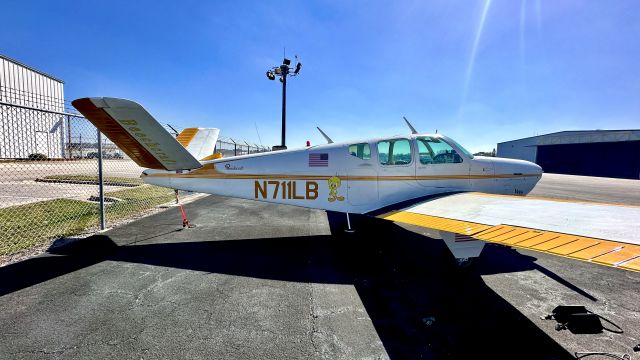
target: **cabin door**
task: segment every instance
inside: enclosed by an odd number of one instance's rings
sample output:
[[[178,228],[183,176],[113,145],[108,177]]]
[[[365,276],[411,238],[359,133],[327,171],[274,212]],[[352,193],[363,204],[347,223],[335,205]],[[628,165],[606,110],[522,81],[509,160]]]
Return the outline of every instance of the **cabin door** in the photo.
[[[349,204],[355,206],[360,206],[372,204],[378,202],[378,192],[377,173],[374,159],[372,159],[371,146],[367,143],[352,144],[348,148],[348,153],[346,154],[347,180],[347,196]]]
[[[413,198],[420,195],[420,189],[415,180],[415,158],[410,139],[402,138],[390,138],[392,139],[378,141],[376,144],[378,175],[378,191],[380,203],[383,207]]]
[[[416,142],[418,153],[418,158],[416,162],[416,182],[428,190],[427,195],[447,192],[468,191],[470,188],[470,163],[464,159],[448,144],[442,138],[425,136],[420,136],[416,138]]]

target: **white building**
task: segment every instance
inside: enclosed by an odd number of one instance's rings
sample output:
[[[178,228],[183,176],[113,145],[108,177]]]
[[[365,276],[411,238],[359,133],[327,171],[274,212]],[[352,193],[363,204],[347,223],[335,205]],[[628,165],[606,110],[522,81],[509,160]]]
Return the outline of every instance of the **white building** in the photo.
[[[43,154],[50,158],[65,158],[64,150],[65,128],[64,101],[63,81],[0,54],[0,159],[28,158],[30,154]]]

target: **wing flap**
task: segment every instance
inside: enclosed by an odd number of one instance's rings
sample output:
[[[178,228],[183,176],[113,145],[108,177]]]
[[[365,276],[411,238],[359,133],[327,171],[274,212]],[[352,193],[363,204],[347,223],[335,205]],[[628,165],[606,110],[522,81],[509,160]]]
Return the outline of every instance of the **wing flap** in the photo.
[[[562,202],[563,217],[561,221],[551,222],[549,217],[539,216],[537,212],[523,212],[523,209],[543,211],[554,213],[558,203],[552,200],[519,198],[514,201],[489,203],[485,201],[474,203],[474,194],[456,194],[449,197],[458,197],[454,202],[441,198],[427,201],[399,211],[394,211],[378,216],[384,219],[407,224],[465,235],[478,240],[537,251],[565,257],[633,271],[640,271],[640,242],[638,238],[640,231],[640,207],[626,206],[618,206],[610,204],[576,204],[581,207],[575,214],[571,212],[572,207]],[[458,214],[457,218],[425,214],[425,209],[432,213],[446,208],[447,215]],[[512,221],[523,224],[522,219],[536,227],[519,226],[505,223]],[[572,222],[565,233],[557,230],[567,223],[567,218]],[[617,231],[621,218],[627,224],[623,232]],[[584,222],[600,218],[598,224],[591,224],[585,229]],[[607,238],[585,236],[585,233],[605,234]],[[485,213],[508,215],[501,218],[497,217],[487,218]],[[597,217],[604,213],[609,216]],[[470,221],[470,219],[480,219],[480,221]],[[618,221],[611,221],[614,217]],[[532,206],[531,201],[536,203]]]

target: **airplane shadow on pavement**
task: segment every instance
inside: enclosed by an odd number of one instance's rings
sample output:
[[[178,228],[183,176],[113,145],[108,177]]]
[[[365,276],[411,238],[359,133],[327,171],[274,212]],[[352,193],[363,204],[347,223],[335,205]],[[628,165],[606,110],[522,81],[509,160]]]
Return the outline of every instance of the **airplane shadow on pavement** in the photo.
[[[108,236],[98,235],[50,251],[53,255],[41,256],[0,268],[0,296],[106,260],[154,265],[208,272],[287,281],[354,285],[389,356],[393,359],[522,358],[539,359],[572,359],[571,355],[511,305],[485,284],[480,275],[536,269],[535,258],[523,255],[511,249],[495,246],[486,246],[480,263],[465,274],[454,269],[444,244],[439,241],[426,241],[423,237],[390,222],[356,216],[351,223],[359,230],[353,234],[344,234],[340,214],[328,213],[334,235],[260,239],[165,243],[141,243],[117,246]]]

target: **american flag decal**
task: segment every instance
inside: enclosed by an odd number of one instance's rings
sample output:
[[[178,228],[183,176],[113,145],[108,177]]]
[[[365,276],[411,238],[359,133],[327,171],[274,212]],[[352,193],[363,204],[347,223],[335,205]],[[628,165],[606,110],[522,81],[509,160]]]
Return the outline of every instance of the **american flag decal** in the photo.
[[[311,153],[313,154],[309,154],[309,158],[308,163],[309,167],[327,167],[328,165],[328,153]]]

